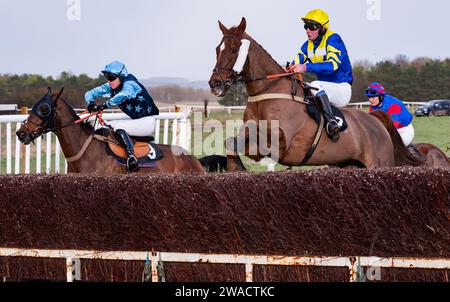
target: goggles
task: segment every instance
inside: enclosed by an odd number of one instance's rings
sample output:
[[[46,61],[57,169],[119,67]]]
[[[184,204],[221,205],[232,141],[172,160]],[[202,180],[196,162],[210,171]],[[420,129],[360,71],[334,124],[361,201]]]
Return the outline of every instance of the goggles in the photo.
[[[314,31],[320,29],[322,26],[320,24],[316,23],[311,23],[307,22],[309,23],[305,23],[304,28],[306,30],[310,29],[308,30]]]
[[[104,76],[109,82],[111,82],[117,79],[118,77],[117,75],[110,73],[106,73],[105,71]]]
[[[366,95],[369,96],[379,96],[381,95],[377,90],[373,89],[367,89],[365,92]]]

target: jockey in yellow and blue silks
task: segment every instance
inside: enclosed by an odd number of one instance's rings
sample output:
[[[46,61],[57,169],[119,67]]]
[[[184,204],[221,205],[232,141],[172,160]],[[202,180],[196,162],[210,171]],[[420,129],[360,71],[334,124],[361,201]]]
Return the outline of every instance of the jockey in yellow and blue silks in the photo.
[[[393,121],[395,127],[398,131],[405,145],[408,146],[412,143],[415,135],[415,131],[412,125],[413,117],[402,101],[388,94],[386,94],[384,86],[378,82],[371,82],[366,90],[365,94],[369,99],[370,104],[371,102],[370,112],[378,110],[384,111],[390,115]]]
[[[123,63],[115,61],[106,66],[102,72],[108,82],[85,93],[85,100],[88,105],[89,112],[93,112],[105,109],[112,106],[118,106],[131,119],[110,121],[110,123],[114,130],[119,141],[123,146],[128,154],[127,167],[130,172],[138,171],[138,162],[134,154],[133,145],[129,135],[143,137],[152,135],[155,131],[156,123],[154,116],[160,113],[152,98],[145,88],[133,75],[128,73],[127,69]],[[95,98],[104,97],[111,98],[99,106],[95,104]]]
[[[340,36],[329,29],[329,18],[327,13],[319,9],[308,12],[304,18],[302,18],[306,32],[308,37],[308,41],[304,43],[295,59],[291,64],[290,70],[299,73],[303,73],[307,72],[315,74],[318,80],[311,83],[311,86],[318,88],[320,91],[312,91],[322,108],[327,124],[326,130],[332,141],[336,142],[339,137],[339,126],[332,111],[330,103],[339,108],[345,107],[349,104],[351,97],[351,86],[353,82],[352,68],[346,47]]]

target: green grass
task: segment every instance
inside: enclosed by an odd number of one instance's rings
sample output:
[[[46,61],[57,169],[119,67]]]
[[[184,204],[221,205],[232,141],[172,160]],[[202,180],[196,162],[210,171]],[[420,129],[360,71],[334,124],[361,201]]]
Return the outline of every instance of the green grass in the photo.
[[[37,162],[36,156],[37,155],[33,154],[30,157],[30,172],[31,174],[35,174],[37,170],[36,164]],[[45,174],[46,172],[46,155],[42,155],[41,158],[41,169],[40,174]],[[65,169],[64,155],[61,151],[60,165],[59,169],[60,173],[64,173]],[[6,157],[5,159],[2,152],[1,168],[1,172],[0,174],[6,174]],[[55,154],[52,154],[51,159],[51,172],[55,174]],[[11,170],[14,175],[15,167],[15,158],[14,156],[15,152],[13,149],[13,157],[11,163]],[[24,166],[24,161],[22,160],[20,164],[20,171],[24,171],[25,167]]]
[[[435,145],[438,147],[448,155],[450,156],[450,117],[446,116],[440,116],[438,117],[415,117],[413,123],[415,130],[415,136],[414,143],[430,143]]]

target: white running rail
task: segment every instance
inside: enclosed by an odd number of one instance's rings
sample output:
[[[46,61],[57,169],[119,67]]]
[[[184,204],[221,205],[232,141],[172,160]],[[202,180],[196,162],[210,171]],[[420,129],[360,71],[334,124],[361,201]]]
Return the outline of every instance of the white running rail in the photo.
[[[29,115],[0,115],[0,174],[40,174],[63,173],[67,173],[67,163],[61,151],[61,148],[56,137],[53,133],[48,133],[36,140],[34,145],[23,146],[17,138],[15,134],[17,130],[21,127],[21,124]],[[191,144],[190,108],[186,108],[183,112],[169,113],[160,113],[156,118],[156,130],[154,135],[156,143],[177,145],[189,151]],[[105,113],[103,117],[105,121],[121,119],[127,119],[126,115],[122,113],[113,113],[109,114]]]
[[[157,271],[160,263],[168,262],[189,263],[234,264],[240,264],[245,267],[246,281],[253,282],[253,265],[301,266],[346,267],[349,269],[349,281],[354,282],[358,280],[358,269],[363,267],[370,268],[389,268],[450,270],[450,259],[407,258],[393,257],[389,258],[373,257],[312,257],[290,256],[268,256],[225,254],[176,253],[154,252],[115,251],[69,250],[44,250],[34,249],[0,248],[0,257],[24,257],[53,258],[66,259],[66,274],[68,282],[72,282],[77,280],[81,280],[81,270],[80,259],[87,259],[114,260],[137,261],[145,261],[148,257],[151,261],[152,282],[156,282],[160,281],[158,277],[161,272]]]

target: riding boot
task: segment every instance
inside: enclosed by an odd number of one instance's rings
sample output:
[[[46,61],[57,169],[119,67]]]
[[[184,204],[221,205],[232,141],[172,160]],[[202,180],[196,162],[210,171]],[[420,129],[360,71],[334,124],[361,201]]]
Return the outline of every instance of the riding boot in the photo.
[[[338,122],[337,121],[332,111],[331,104],[330,105],[329,99],[326,93],[324,92],[319,92],[316,96],[316,98],[324,114],[324,116],[326,123],[326,131],[330,138],[333,142],[337,142],[339,138],[340,135],[339,131],[340,131]]]
[[[127,168],[129,172],[134,172],[139,170],[139,167],[137,158],[135,157],[133,144],[128,134],[124,130],[120,129],[119,129],[114,132],[118,135],[116,135],[119,139],[120,144],[122,145],[126,152],[128,156],[127,163]]]

